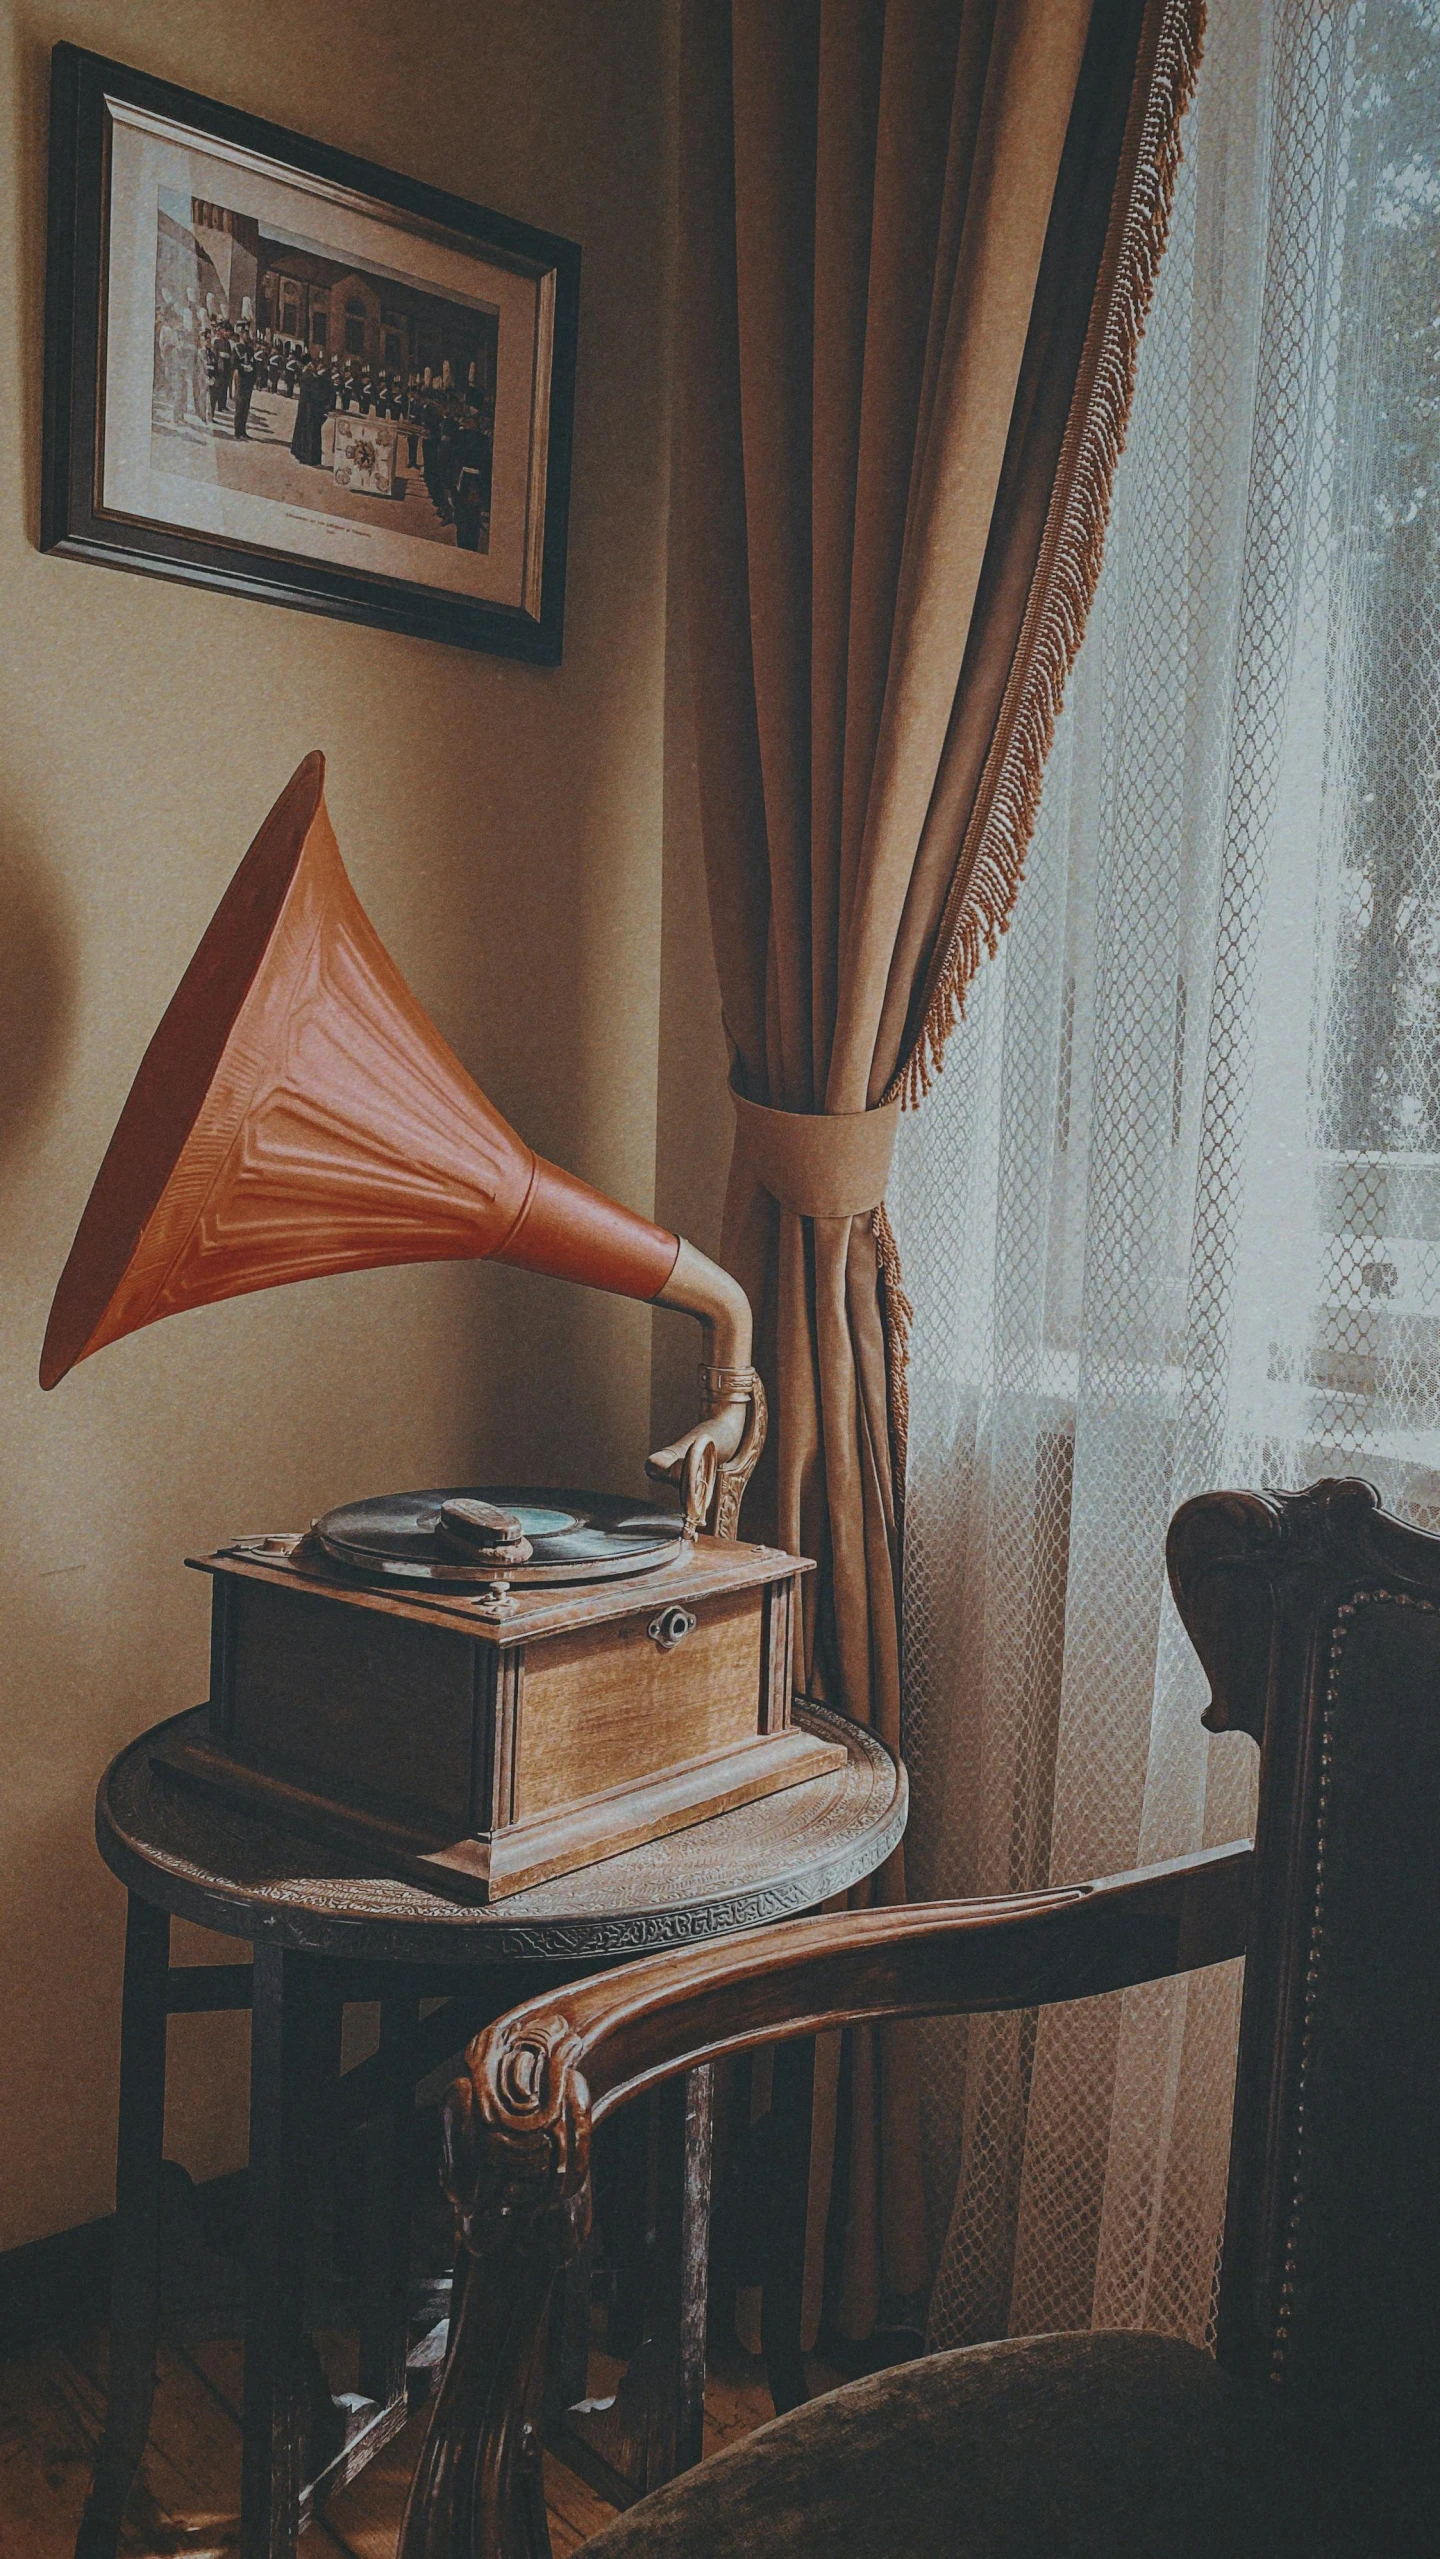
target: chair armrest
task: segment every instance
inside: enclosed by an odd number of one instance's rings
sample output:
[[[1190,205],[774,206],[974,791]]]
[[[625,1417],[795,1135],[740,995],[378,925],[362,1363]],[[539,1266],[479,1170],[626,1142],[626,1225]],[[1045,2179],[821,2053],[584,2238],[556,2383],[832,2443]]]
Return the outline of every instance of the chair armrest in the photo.
[[[476,2038],[446,2105],[446,2179],[471,2267],[444,2382],[407,2508],[401,2559],[532,2559],[546,2550],[537,2404],[545,2315],[555,2271],[584,2244],[590,2225],[590,2144],[594,2124],[647,2087],[726,2055],[839,2026],[896,2017],[1020,2008],[1096,1995],[1243,1954],[1254,1858],[1247,1842],[1049,1893],[822,1916],[770,1926],[642,1961],[525,2001]]]
[[[1104,1880],[1040,1893],[840,1913],[771,1925],[647,1959],[531,1999],[479,2035],[467,2051],[470,2097],[459,2097],[460,2115],[481,2140],[493,2136],[508,2162],[537,2134],[548,2148],[555,2111],[570,2114],[561,2144],[568,2176],[582,2175],[589,2128],[641,2091],[683,2071],[750,2048],[846,2025],[896,2017],[1021,2008],[1086,1997],[1223,1960],[1243,1953],[1253,1862],[1250,1844],[1242,1842]]]

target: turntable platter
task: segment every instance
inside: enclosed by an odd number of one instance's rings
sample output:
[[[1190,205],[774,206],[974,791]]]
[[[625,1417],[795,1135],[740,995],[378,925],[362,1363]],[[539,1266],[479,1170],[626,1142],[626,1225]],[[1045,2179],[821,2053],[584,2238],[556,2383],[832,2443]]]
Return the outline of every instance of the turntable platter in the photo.
[[[568,1585],[615,1579],[651,1571],[676,1559],[681,1539],[681,1518],[623,1497],[584,1492],[543,1492],[511,1487],[449,1487],[385,1495],[332,1510],[317,1521],[309,1536],[331,1562],[351,1574],[462,1590],[484,1588],[500,1576],[513,1587]],[[532,1552],[524,1563],[497,1563],[459,1557],[453,1540],[441,1535],[441,1505],[462,1500],[490,1505],[516,1519]]]

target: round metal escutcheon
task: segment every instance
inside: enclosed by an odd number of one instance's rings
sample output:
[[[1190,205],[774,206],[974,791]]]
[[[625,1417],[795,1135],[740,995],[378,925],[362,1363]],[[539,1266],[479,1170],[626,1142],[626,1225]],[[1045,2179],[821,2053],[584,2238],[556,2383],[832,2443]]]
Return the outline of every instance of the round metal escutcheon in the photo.
[[[673,1651],[694,1630],[698,1622],[694,1613],[678,1604],[663,1611],[652,1620],[647,1630],[650,1638],[662,1652]]]

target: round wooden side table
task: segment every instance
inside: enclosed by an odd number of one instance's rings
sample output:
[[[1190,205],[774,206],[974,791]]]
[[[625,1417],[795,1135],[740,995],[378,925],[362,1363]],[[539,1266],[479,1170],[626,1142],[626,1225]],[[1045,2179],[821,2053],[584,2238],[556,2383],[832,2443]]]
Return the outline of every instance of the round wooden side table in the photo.
[[[902,1837],[908,1807],[904,1772],[868,1731],[816,1707],[797,1707],[797,1718],[847,1748],[845,1768],[480,1909],[456,1905],[403,1882],[366,1875],[358,1861],[186,1792],[149,1755],[199,1716],[175,1718],[128,1746],[109,1768],[97,1794],[96,1841],[129,1895],[124,1979],[108,2410],[76,2559],[115,2559],[124,2509],[148,2438],[160,2317],[160,2236],[167,2024],[170,2015],[248,2007],[252,2020],[240,2559],[290,2559],[309,2514],[400,2429],[408,2408],[409,2331],[406,2136],[418,2082],[523,1996],[644,1954],[804,1913],[874,1871]],[[706,2247],[710,2189],[710,2072],[698,2070],[661,2093],[652,2309],[644,2348],[632,2364],[622,2467],[609,2466],[612,2495],[638,2496],[699,2457],[703,2411]],[[305,2307],[319,2160],[342,2127],[368,2126],[358,2393],[319,2406]],[[796,2396],[799,2272],[793,2230],[804,2213],[788,2215],[791,2263],[774,2272],[766,2354],[777,2399]],[[584,2302],[564,2304],[551,2342],[552,2406],[557,2416],[584,2392]],[[251,1964],[171,1967],[171,1916],[253,1943]],[[348,2001],[379,2003],[379,2049],[342,2073],[340,2025]],[[789,2074],[793,2157],[793,2117],[809,2093]]]

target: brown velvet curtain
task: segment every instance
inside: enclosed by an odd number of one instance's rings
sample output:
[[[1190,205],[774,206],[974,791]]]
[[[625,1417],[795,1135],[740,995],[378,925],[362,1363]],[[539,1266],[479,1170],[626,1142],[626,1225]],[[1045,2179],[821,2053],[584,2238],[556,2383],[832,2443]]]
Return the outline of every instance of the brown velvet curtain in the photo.
[[[1181,114],[1198,59],[1200,0],[685,0],[681,75],[682,489],[704,845],[738,1124],[722,1255],[752,1294],[775,1423],[749,1524],[818,1559],[802,1633],[802,1683],[899,1744],[898,1529],[904,1458],[903,1292],[882,1204],[896,1109],[929,1081],[969,976],[1008,918],[1034,813],[1040,770],[1093,585],[1146,301],[1163,240]],[[848,2093],[848,2217],[837,2316],[847,2333],[866,2334],[885,2292],[914,2294],[928,2277],[911,2116],[917,2095],[900,2034],[854,2037]],[[872,1888],[903,1899],[903,1851]]]

